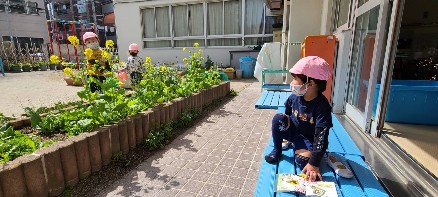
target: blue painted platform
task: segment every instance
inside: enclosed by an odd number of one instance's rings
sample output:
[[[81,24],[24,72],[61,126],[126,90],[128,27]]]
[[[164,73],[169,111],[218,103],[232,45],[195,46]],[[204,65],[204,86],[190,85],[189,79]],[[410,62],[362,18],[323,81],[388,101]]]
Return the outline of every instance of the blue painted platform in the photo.
[[[324,158],[320,166],[320,170],[324,181],[328,181],[335,182],[338,192],[338,196],[343,197],[357,196],[380,197],[385,197],[389,196],[387,192],[376,177],[374,175],[365,161],[363,155],[351,138],[334,115],[333,116],[333,121],[334,127],[330,130],[328,151],[336,156],[345,165],[351,169],[355,176],[350,179],[343,178],[336,175],[332,169],[327,164],[327,157]],[[283,152],[282,158],[278,164],[269,164],[263,158],[262,161],[254,197],[280,197],[303,196],[294,193],[274,192],[276,174],[281,173],[288,173],[297,174],[301,173],[301,169],[294,164],[294,150],[290,149]],[[266,146],[264,154],[268,154],[273,148],[272,139],[269,144]],[[277,107],[279,113],[284,113],[285,107],[279,106],[281,107]]]
[[[259,99],[256,103],[255,108],[260,109],[276,109],[279,107],[284,106],[284,104],[287,99],[291,94],[291,92],[289,91],[270,91],[264,90],[261,95]]]

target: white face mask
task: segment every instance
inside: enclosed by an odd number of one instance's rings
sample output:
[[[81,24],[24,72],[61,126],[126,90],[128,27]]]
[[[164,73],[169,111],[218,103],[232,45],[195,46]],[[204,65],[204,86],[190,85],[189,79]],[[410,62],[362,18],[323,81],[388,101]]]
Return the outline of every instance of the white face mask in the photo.
[[[292,92],[292,94],[296,95],[297,96],[302,96],[306,93],[308,89],[308,85],[307,84],[297,85],[290,84],[290,88]],[[301,90],[301,89],[304,85],[306,86],[304,90]]]
[[[99,43],[98,42],[95,42],[87,44],[87,47],[94,50],[99,48]]]

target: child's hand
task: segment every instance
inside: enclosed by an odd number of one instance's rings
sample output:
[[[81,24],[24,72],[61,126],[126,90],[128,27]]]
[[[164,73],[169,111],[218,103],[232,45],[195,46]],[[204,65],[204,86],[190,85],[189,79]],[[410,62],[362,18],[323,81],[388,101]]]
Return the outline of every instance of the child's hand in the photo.
[[[318,177],[320,182],[321,180],[322,182],[322,177],[319,171],[319,168],[312,165],[308,163],[303,169],[302,172],[306,174],[306,178],[304,178],[308,181],[317,181]]]

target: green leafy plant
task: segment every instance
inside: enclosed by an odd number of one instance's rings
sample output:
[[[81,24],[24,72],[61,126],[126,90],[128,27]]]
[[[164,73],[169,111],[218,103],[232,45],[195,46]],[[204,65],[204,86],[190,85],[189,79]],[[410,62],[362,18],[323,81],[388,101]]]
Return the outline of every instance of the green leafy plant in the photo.
[[[238,94],[235,90],[231,89],[228,93],[228,96],[232,96],[233,97],[238,95]]]
[[[205,69],[208,70],[212,69],[214,67],[214,63],[211,59],[210,56],[207,56],[207,59],[205,63]]]
[[[133,162],[129,159],[127,155],[122,152],[117,152],[119,153],[115,153],[112,157],[112,161],[117,163],[121,165],[123,167],[129,167],[132,163]]]
[[[50,142],[43,143],[38,137],[31,135],[27,135],[23,134],[19,131],[16,131],[11,127],[4,123],[0,128],[0,142],[0,164],[10,161],[20,156],[31,153],[40,148],[46,146],[50,144]]]

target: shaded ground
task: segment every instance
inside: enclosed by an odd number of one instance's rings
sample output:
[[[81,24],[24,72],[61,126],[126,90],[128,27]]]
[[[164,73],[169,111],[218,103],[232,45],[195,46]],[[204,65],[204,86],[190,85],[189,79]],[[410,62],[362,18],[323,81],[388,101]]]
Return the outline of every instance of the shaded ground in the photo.
[[[251,81],[233,87],[236,91],[242,90],[237,97],[224,102],[208,112],[195,124],[190,128],[178,131],[176,138],[162,150],[152,153],[140,149],[129,154],[128,159],[123,162],[114,163],[91,177],[81,182],[77,187],[64,193],[64,195],[81,196],[202,196],[253,196],[264,148],[269,141],[270,133],[270,120],[275,111],[255,109],[254,105],[260,93],[259,84]],[[126,161],[130,162],[131,166],[127,168],[122,167]]]

